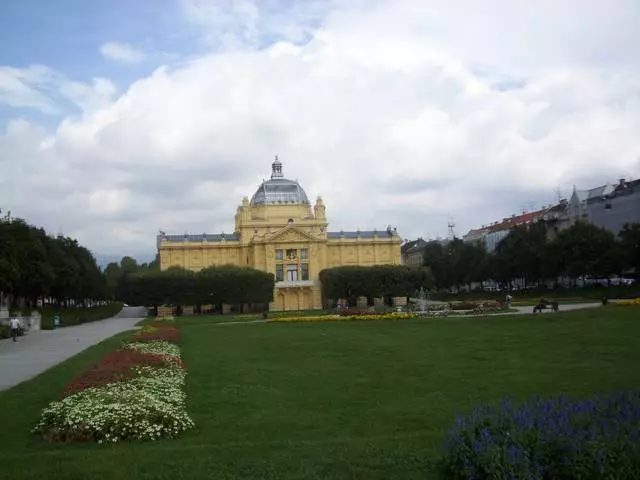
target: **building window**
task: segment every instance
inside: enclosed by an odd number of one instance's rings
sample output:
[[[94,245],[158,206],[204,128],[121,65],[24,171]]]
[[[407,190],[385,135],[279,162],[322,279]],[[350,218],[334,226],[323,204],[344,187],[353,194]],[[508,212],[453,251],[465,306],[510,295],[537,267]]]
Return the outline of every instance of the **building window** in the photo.
[[[286,258],[289,260],[293,260],[297,259],[297,250],[295,249],[287,249],[286,252]]]
[[[300,259],[303,260],[308,260],[308,249],[306,248],[302,248],[304,249],[300,249]]]
[[[283,250],[281,249],[276,249],[275,254],[276,252],[276,260],[283,260]]]
[[[297,265],[295,264],[291,264],[287,265],[287,281],[293,282],[298,281],[298,274]]]
[[[281,264],[277,264],[276,267],[276,280],[277,282],[282,281],[284,281],[284,272],[283,265]]]
[[[305,263],[303,264],[301,264],[300,269],[301,276],[301,280],[306,281],[304,280],[309,280],[309,265]]]

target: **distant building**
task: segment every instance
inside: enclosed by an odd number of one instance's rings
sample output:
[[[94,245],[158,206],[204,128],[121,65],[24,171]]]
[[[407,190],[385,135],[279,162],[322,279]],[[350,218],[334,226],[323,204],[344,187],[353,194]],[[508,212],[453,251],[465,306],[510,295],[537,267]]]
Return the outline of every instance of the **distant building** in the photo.
[[[403,265],[416,266],[422,266],[424,258],[423,254],[424,252],[424,247],[426,246],[427,242],[421,238],[416,239],[418,240],[409,241],[401,246],[401,262]]]
[[[489,231],[488,227],[483,227],[479,229],[472,229],[466,234],[462,238],[463,242],[467,243],[480,242],[484,241],[485,238]]]
[[[615,187],[608,183],[607,184],[587,190],[577,190],[575,186],[562,219],[561,223],[564,229],[568,228],[574,224],[579,220],[589,221],[588,214],[588,203],[609,195],[614,191]]]
[[[621,179],[617,185],[610,191],[599,196],[590,198],[586,203],[587,220],[594,225],[611,231],[614,235],[618,234],[626,223],[640,223],[640,178],[629,182]]]
[[[567,199],[563,199],[558,203],[547,210],[542,219],[545,223],[547,231],[547,238],[550,240],[554,239],[560,231],[564,230],[569,227],[574,223],[571,218],[571,216],[568,211],[569,209],[569,203]]]
[[[545,208],[532,212],[524,213],[520,215],[513,215],[509,218],[505,218],[500,222],[495,222],[491,225],[485,226],[479,229],[471,230],[463,237],[463,241],[468,242],[477,242],[484,241],[487,252],[493,252],[501,241],[508,236],[511,230],[515,227],[534,223],[543,219],[549,208]]]
[[[197,271],[210,266],[233,265],[243,267],[250,267],[274,274],[275,280],[274,300],[270,306],[270,310],[322,309],[321,283],[318,276],[323,269],[342,266],[398,265],[401,260],[400,248],[402,241],[396,230],[390,227],[365,231],[327,231],[328,223],[325,204],[320,197],[311,205],[305,192],[297,182],[284,178],[281,163],[277,158],[272,164],[271,179],[262,182],[250,200],[246,196],[236,209],[234,233],[168,235],[162,231],[157,239],[161,271],[175,266]]]

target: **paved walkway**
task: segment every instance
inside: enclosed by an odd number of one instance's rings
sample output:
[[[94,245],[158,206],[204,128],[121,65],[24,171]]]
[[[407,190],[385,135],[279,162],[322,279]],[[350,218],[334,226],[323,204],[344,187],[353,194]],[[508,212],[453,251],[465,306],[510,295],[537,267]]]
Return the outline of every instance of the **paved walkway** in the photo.
[[[559,304],[559,312],[569,311],[583,309],[593,308],[601,306],[603,304],[600,302],[594,302],[592,303],[586,303],[564,304]],[[519,311],[517,312],[512,312],[515,314],[532,314],[533,312],[534,304],[527,306],[515,306],[511,307]],[[555,313],[552,309],[548,308],[543,310],[539,313]]]
[[[118,315],[112,318],[94,322],[52,330],[33,331],[22,337],[18,337],[18,341],[14,342],[10,339],[0,340],[0,391],[10,388],[17,384],[30,379],[61,362],[94,345],[114,335],[124,331],[133,329],[136,323],[146,316],[146,309],[138,307],[125,307]]]

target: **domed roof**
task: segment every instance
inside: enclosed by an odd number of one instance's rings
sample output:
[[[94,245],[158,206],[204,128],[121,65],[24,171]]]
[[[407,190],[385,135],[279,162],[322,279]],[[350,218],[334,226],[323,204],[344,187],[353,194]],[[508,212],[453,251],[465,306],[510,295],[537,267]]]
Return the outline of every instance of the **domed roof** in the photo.
[[[298,182],[284,178],[282,172],[282,163],[276,158],[272,165],[272,174],[270,179],[263,182],[252,197],[250,203],[252,206],[270,204],[309,204],[308,197]]]

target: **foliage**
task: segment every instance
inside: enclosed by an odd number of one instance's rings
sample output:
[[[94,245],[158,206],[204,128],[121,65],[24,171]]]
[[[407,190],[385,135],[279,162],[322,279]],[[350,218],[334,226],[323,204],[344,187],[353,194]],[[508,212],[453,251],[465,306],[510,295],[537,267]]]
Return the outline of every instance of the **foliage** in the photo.
[[[452,287],[468,284],[474,281],[480,281],[484,279],[489,265],[489,259],[483,244],[465,243],[457,238],[445,244],[435,241],[428,242],[423,253],[424,265],[430,268],[433,275],[435,284],[438,289],[448,289]]]
[[[63,327],[96,321],[112,317],[119,313],[122,309],[122,303],[118,302],[112,302],[105,305],[97,305],[90,307],[81,308],[77,307],[59,308],[50,307],[40,310],[42,316],[41,321],[41,329],[54,329],[54,316],[59,314],[60,322],[59,326]]]
[[[382,265],[369,267],[357,266],[343,266],[322,270],[319,276],[325,298],[334,299],[348,299],[351,305],[356,303],[357,297],[398,297],[414,295],[421,287],[431,287],[433,283],[431,272],[427,269],[395,265]]]
[[[640,391],[631,391],[597,396],[589,400],[573,401],[562,396],[550,398],[534,397],[521,405],[516,405],[510,400],[503,400],[499,406],[482,406],[474,408],[469,415],[457,418],[445,446],[444,467],[453,479],[479,479],[513,478],[537,480],[562,478],[601,479],[634,479],[640,477]]]
[[[247,267],[238,267],[226,265],[206,268],[198,272],[194,272],[174,266],[166,271],[148,271],[125,275],[119,286],[118,296],[128,303],[151,305],[175,304],[182,305],[268,303],[273,301],[274,283],[274,274]]]
[[[633,224],[625,224],[623,228],[618,234],[624,258],[624,263],[629,267],[634,269],[636,273],[640,273],[640,223],[635,223]]]
[[[578,222],[570,228],[561,232],[556,239],[558,250],[562,256],[559,262],[562,273],[574,279],[582,276],[589,275],[599,278],[607,277],[620,272],[622,268],[622,251],[614,236],[611,232],[594,226],[585,222]]]
[[[29,225],[23,219],[13,219],[7,216],[0,219],[0,290],[15,298],[23,298],[33,307],[39,298],[46,296],[52,298],[59,303],[67,303],[74,300],[76,304],[83,304],[90,299],[100,299],[104,297],[104,278],[91,252],[73,239],[63,236],[51,237],[42,229]]]
[[[424,264],[430,268],[438,290],[447,290],[476,282],[492,280],[505,284],[511,284],[515,279],[523,281],[525,285],[536,285],[546,280],[557,280],[559,276],[565,276],[574,280],[583,277],[608,278],[633,268],[640,273],[640,224],[626,225],[619,235],[618,241],[611,232],[585,222],[577,222],[569,228],[560,232],[554,240],[549,240],[544,222],[514,227],[491,254],[487,253],[482,243],[465,243],[456,238],[444,244],[436,241],[428,242],[423,252]]]

